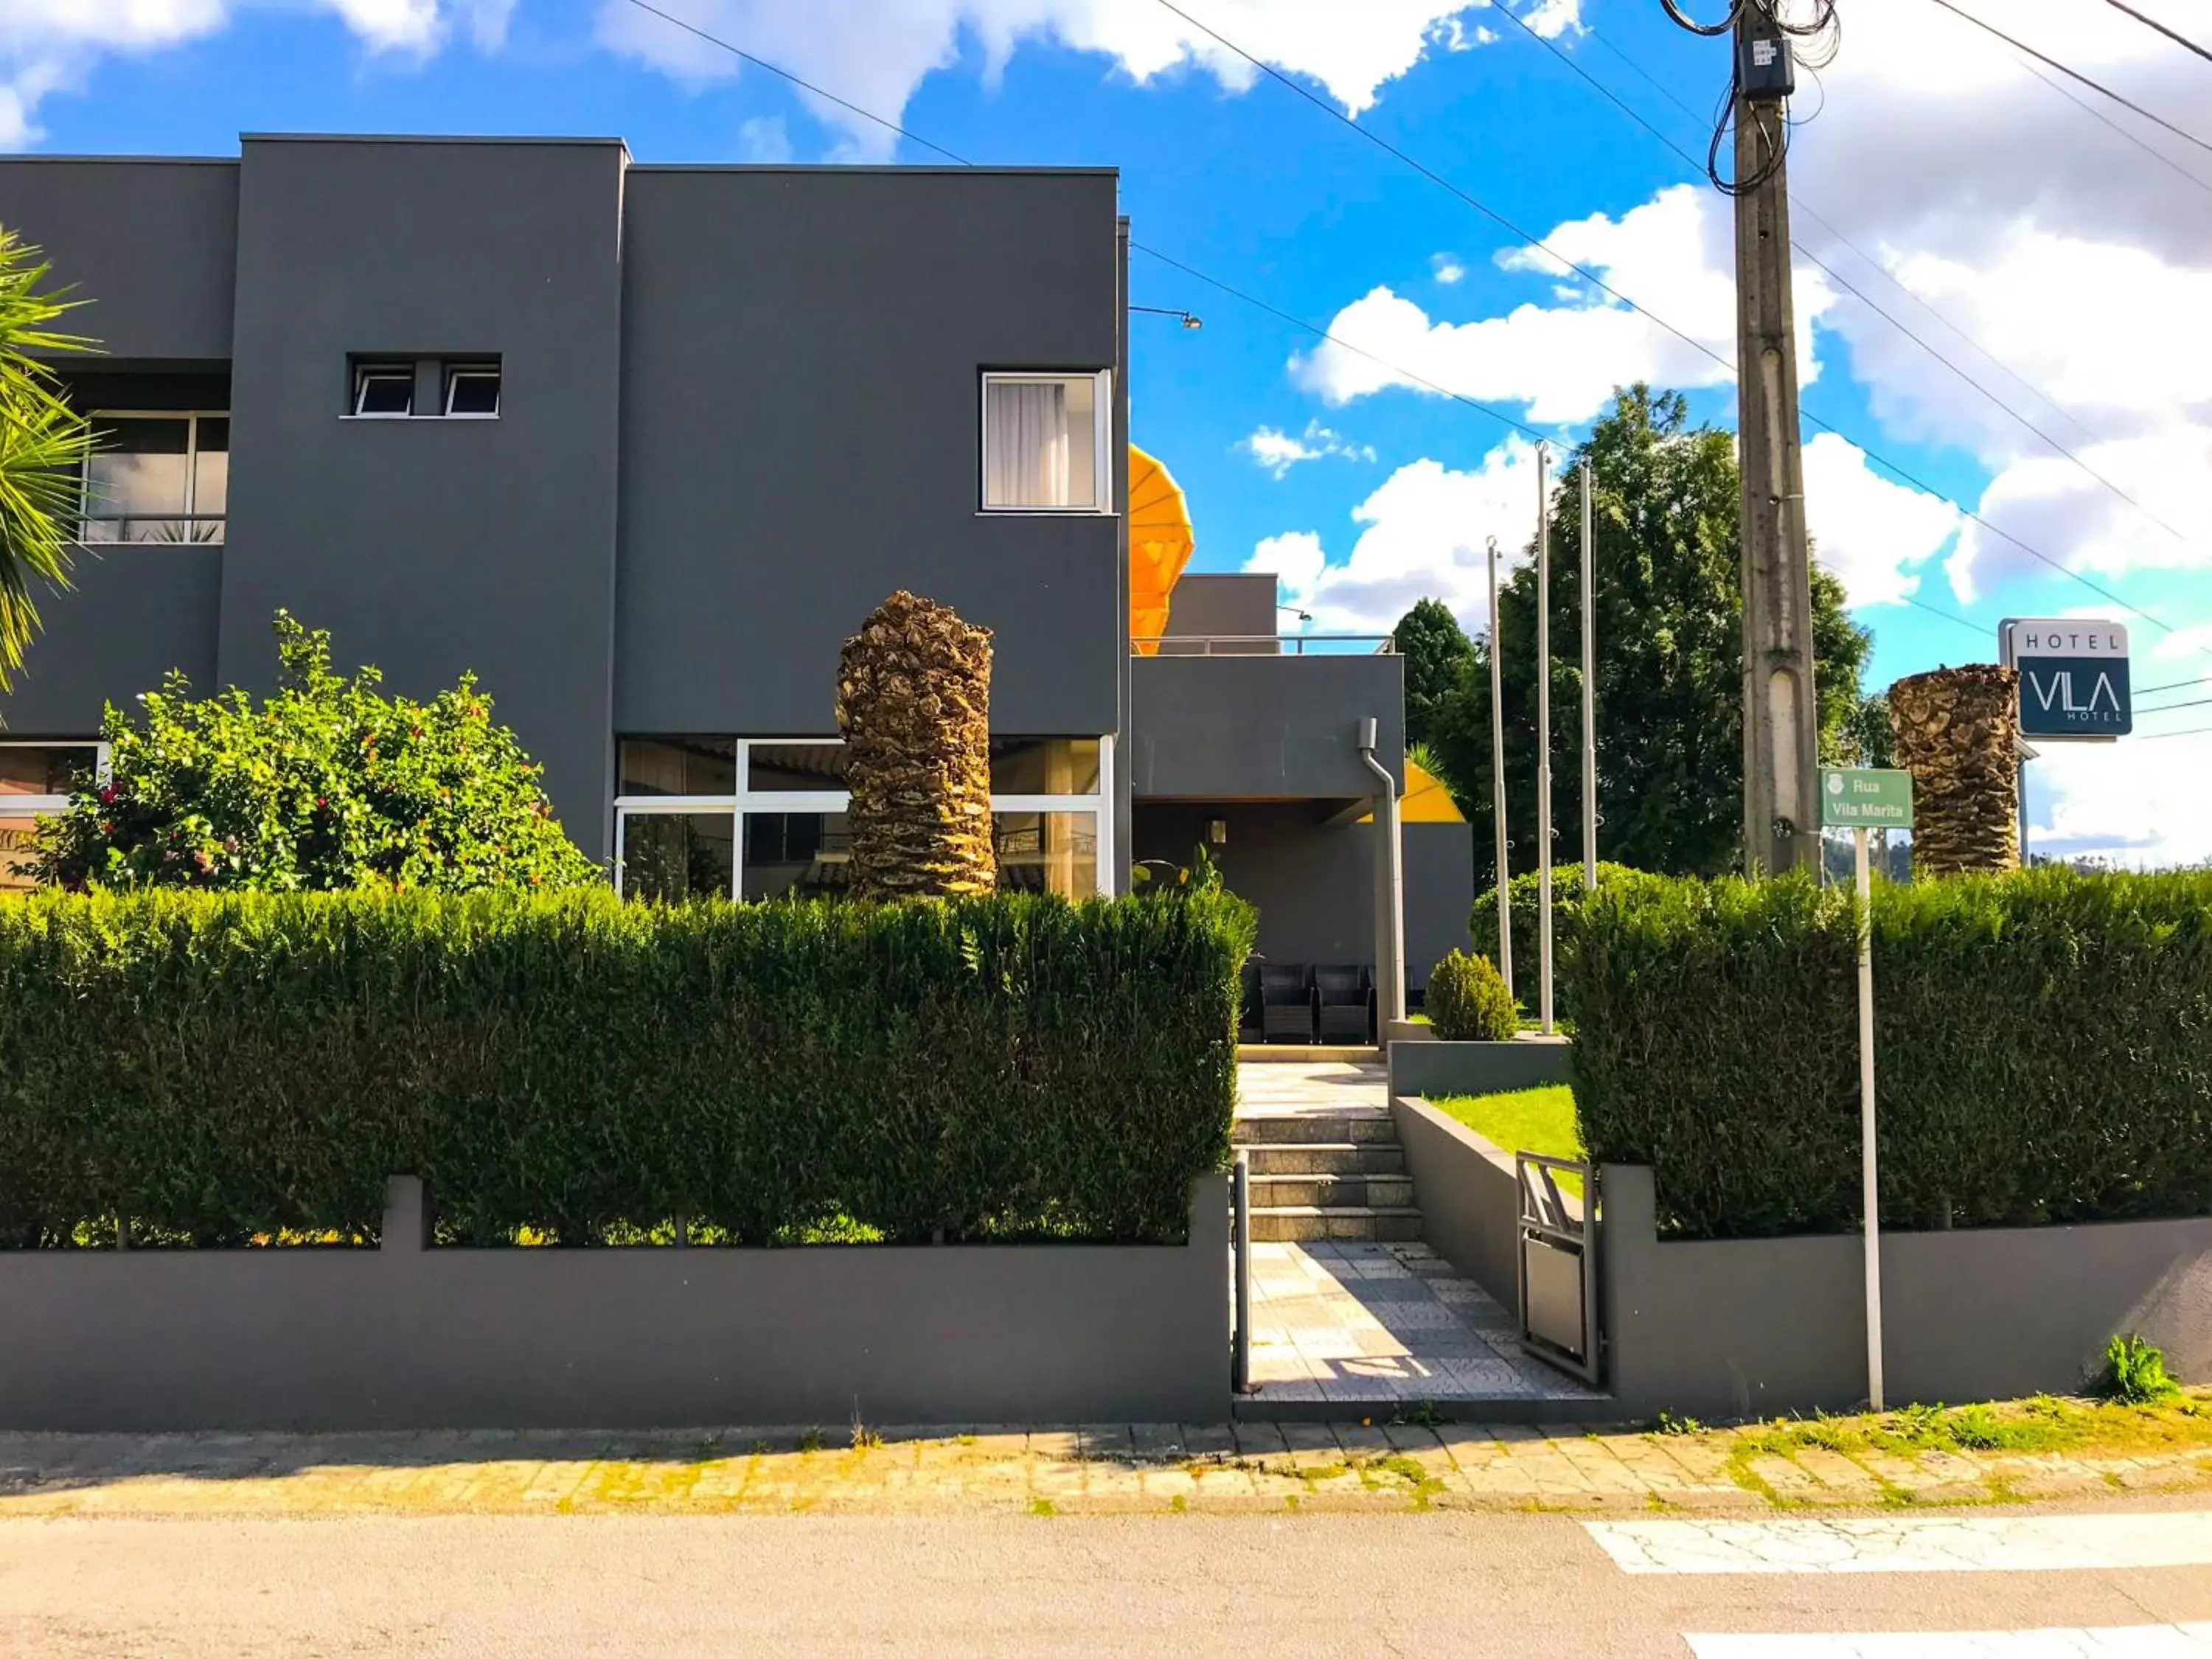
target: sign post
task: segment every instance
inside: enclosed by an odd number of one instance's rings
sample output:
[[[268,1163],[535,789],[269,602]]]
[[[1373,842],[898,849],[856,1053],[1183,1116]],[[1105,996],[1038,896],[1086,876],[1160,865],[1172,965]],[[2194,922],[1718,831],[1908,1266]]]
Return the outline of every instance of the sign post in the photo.
[[[1879,1225],[1869,829],[1911,826],[1912,817],[1911,778],[1908,771],[1870,769],[1823,769],[1820,781],[1821,825],[1850,827],[1853,831],[1858,944],[1857,981],[1865,1304],[1869,1409],[1884,1410]]]

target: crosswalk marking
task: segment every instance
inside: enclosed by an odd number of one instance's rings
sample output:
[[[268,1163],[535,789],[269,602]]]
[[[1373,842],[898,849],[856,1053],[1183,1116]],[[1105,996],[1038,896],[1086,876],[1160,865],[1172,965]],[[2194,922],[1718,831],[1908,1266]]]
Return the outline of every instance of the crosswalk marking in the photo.
[[[1728,1521],[1689,1519],[1585,1522],[1589,1533],[1622,1571],[1631,1573],[1721,1574],[1838,1574],[1881,1572],[2035,1571],[2212,1565],[2212,1511],[2006,1516],[1945,1515]]]
[[[1685,1638],[1696,1659],[2212,1659],[2212,1623],[1966,1632],[1894,1632],[1857,1634],[1691,1634]]]

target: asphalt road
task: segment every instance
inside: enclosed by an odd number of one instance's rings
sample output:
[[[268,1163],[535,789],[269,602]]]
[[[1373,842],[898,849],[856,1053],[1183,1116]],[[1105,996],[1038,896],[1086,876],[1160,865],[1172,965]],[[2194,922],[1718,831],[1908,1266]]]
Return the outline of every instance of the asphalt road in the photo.
[[[1563,1659],[1691,1655],[1685,1632],[1973,1631],[2212,1620],[2212,1569],[2200,1565],[2086,1571],[1734,1574],[1626,1574],[1568,1516],[1427,1514],[1386,1517],[357,1517],[317,1519],[28,1519],[0,1521],[0,1655],[216,1656],[599,1656],[1133,1655],[1558,1655]]]

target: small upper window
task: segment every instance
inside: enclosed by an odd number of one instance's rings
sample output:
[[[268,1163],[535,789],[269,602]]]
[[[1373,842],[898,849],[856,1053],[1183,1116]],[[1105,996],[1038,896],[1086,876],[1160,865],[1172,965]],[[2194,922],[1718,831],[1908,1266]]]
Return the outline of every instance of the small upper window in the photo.
[[[495,418],[500,412],[501,369],[497,362],[449,364],[446,368],[444,413],[450,417]]]
[[[403,417],[413,414],[415,372],[412,363],[363,364],[356,366],[352,414],[357,416]]]
[[[1112,501],[1109,453],[1111,399],[1107,373],[1074,374],[988,374],[983,376],[983,507],[994,510],[1106,511]]]

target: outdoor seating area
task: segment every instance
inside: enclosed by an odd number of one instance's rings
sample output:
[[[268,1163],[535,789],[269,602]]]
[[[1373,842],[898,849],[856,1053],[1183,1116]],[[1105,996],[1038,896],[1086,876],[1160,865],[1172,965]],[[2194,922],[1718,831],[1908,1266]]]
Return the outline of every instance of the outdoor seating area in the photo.
[[[1243,969],[1239,1023],[1240,1042],[1304,1045],[1368,1045],[1376,1041],[1376,988],[1371,970],[1358,964],[1325,965],[1271,963],[1255,957]]]

